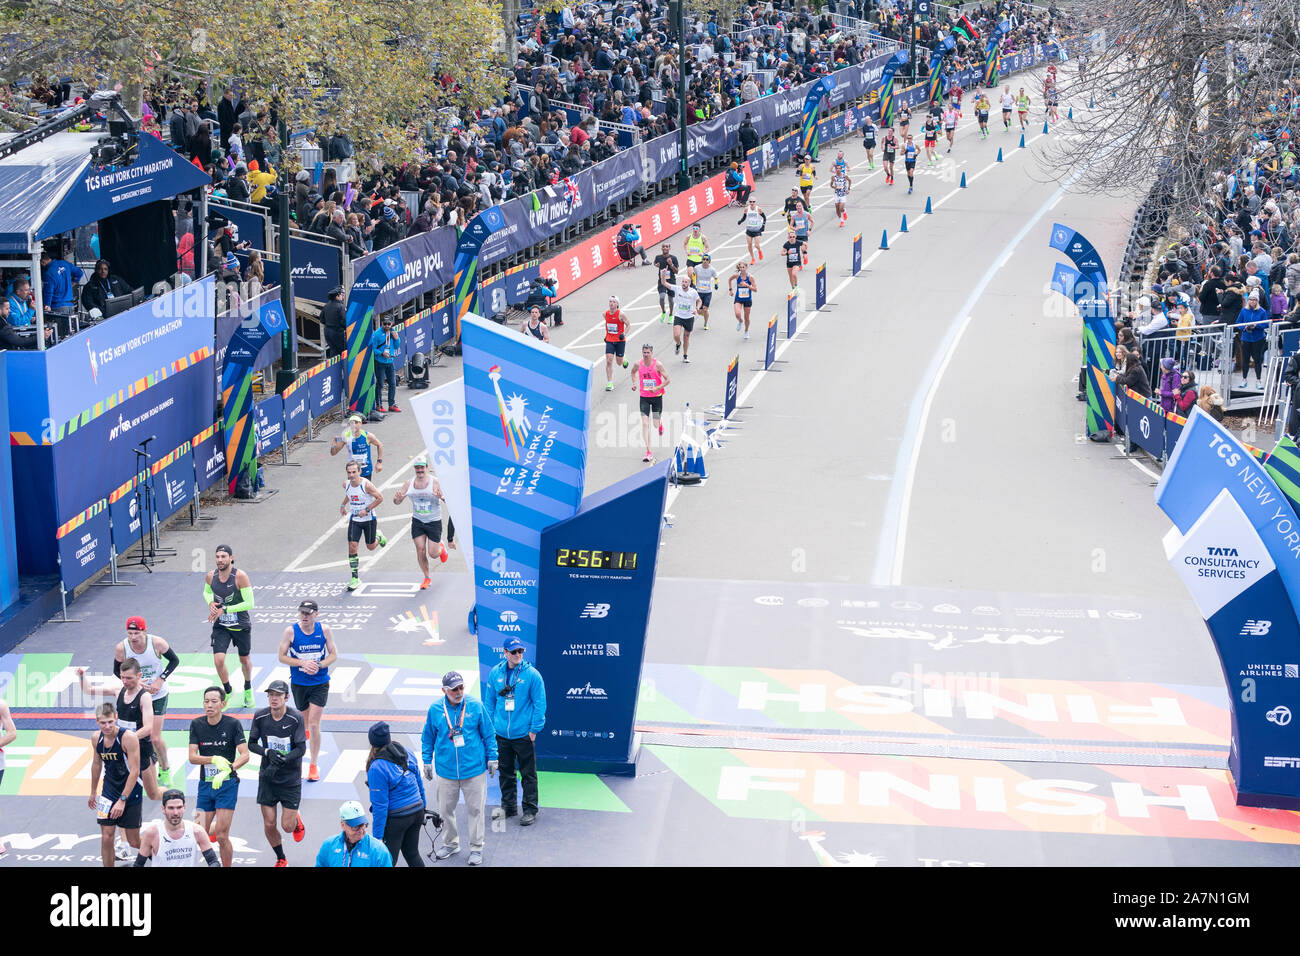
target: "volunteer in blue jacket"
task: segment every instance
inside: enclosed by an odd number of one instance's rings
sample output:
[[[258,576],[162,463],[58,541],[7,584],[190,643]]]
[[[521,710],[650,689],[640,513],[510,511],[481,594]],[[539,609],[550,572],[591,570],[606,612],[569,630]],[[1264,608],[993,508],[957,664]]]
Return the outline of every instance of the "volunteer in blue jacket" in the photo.
[[[505,659],[497,664],[490,672],[484,693],[484,704],[492,717],[500,760],[501,809],[493,813],[494,818],[508,818],[517,815],[516,766],[522,783],[523,796],[521,826],[532,825],[539,810],[535,746],[535,739],[545,726],[546,702],[544,682],[540,672],[524,659],[524,645],[517,637],[509,637],[504,642]]]
[[[433,704],[429,709],[422,735],[423,774],[426,780],[432,780],[436,769],[438,809],[443,819],[443,845],[436,850],[436,859],[443,860],[459,852],[459,833],[456,818],[456,809],[460,796],[464,794],[470,830],[469,865],[480,865],[485,841],[485,814],[487,777],[495,774],[498,766],[497,743],[490,716],[481,702],[465,693],[463,676],[452,670],[443,676],[443,700]]]
[[[318,851],[315,866],[332,868],[355,867],[391,867],[394,859],[384,843],[367,833],[369,818],[360,803],[356,801],[347,801],[340,806],[341,831],[324,842]]]
[[[42,286],[42,297],[45,307],[49,309],[75,309],[77,296],[76,286],[85,280],[85,273],[77,266],[65,260],[53,258],[48,249],[43,249],[41,254]]]
[[[419,852],[419,841],[426,803],[425,787],[415,756],[407,751],[403,745],[392,740],[389,725],[382,721],[371,725],[368,735],[371,748],[367,763],[367,782],[369,787],[374,837],[383,841],[396,865],[399,853],[404,854],[408,867],[425,867]]]
[[[394,359],[403,351],[399,332],[395,329],[392,317],[386,314],[381,321],[381,328],[372,334],[370,345],[374,357],[375,379],[375,399],[378,411],[401,412],[400,408],[396,403],[396,374]],[[388,405],[384,407],[381,401],[384,383],[387,383]]]

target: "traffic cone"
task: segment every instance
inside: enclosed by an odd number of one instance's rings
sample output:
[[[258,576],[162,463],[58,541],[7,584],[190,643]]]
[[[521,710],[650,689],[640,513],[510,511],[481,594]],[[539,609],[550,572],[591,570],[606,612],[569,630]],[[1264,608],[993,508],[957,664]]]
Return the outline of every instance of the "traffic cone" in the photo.
[[[882,230],[882,236],[881,243],[879,247],[880,250],[888,250],[887,230]]]
[[[1067,120],[1073,120],[1072,108],[1073,107],[1069,107],[1067,113]]]
[[[1049,129],[1048,122],[1045,120],[1043,128],[1043,134],[1049,134]]]
[[[1025,141],[1024,134],[1022,133],[1019,144],[1019,148],[1025,148]]]
[[[932,214],[931,197],[927,196],[926,206],[924,210],[925,214]]]
[[[908,233],[908,227],[905,213],[902,217],[902,221],[900,231],[902,233]]]
[[[996,161],[1000,163],[1004,161],[1003,158],[1003,153],[1001,148],[999,148]]]
[[[1090,94],[1090,99],[1088,107],[1090,111],[1095,108],[1095,101],[1094,97]]]
[[[966,177],[965,171],[964,173],[963,171],[959,185],[959,188],[967,188]]]

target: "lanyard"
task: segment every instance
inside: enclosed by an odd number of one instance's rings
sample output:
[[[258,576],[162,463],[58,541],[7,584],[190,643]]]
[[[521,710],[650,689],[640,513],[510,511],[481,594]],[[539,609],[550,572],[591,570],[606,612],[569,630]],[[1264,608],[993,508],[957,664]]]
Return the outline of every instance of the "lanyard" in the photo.
[[[511,668],[507,667],[506,674],[506,689],[512,691],[515,686],[519,683],[519,674],[522,668],[522,664],[514,668],[516,678],[513,682],[510,680],[511,672]]]
[[[446,720],[449,731],[453,737],[458,733],[463,733],[463,725],[465,717],[466,708],[466,702],[462,700],[461,709],[461,713],[459,722],[455,728],[452,727],[452,723],[447,708],[446,702],[444,699],[444,716]]]

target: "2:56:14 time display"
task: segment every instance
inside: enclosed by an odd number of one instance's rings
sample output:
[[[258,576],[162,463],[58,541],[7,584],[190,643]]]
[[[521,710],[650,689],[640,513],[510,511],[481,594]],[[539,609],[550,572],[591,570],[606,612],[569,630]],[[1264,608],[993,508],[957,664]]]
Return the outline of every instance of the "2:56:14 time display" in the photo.
[[[617,570],[635,570],[637,566],[638,552],[576,549],[557,549],[556,564],[560,567],[566,567]]]

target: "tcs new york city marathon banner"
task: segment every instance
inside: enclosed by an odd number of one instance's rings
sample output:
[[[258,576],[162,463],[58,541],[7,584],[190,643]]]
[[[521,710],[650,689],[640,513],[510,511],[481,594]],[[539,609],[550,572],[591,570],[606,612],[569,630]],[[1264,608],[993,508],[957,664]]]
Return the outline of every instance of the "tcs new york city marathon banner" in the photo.
[[[1290,724],[1300,709],[1300,624],[1297,620],[1295,598],[1300,592],[1300,520],[1262,464],[1220,424],[1196,407],[1155,490],[1156,503],[1176,525],[1163,540],[1167,557],[1187,587],[1206,622],[1222,665],[1231,704],[1231,745],[1229,765],[1239,805],[1300,810],[1300,745]]]

